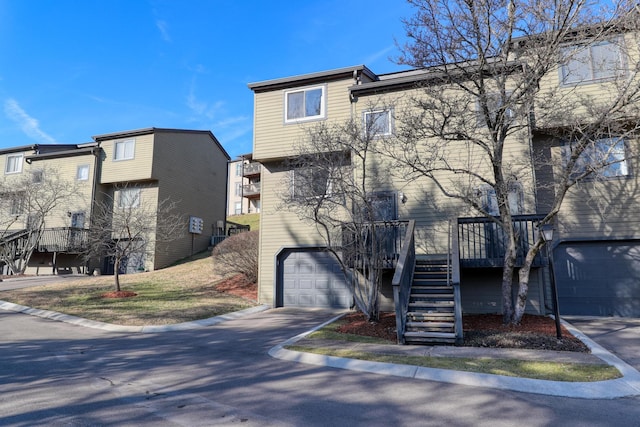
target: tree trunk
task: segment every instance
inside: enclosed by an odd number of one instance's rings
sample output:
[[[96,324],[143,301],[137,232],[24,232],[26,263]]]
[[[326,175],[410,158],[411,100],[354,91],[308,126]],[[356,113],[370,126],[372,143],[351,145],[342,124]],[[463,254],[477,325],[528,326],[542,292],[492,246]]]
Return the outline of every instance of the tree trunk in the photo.
[[[522,267],[519,272],[519,280],[517,297],[512,322],[514,324],[520,324],[520,323],[525,312],[529,286],[531,266],[542,245],[542,242],[539,237],[535,244],[528,251]]]
[[[120,258],[116,257],[114,261],[114,280],[115,284],[116,292],[120,292],[121,291],[119,277]]]

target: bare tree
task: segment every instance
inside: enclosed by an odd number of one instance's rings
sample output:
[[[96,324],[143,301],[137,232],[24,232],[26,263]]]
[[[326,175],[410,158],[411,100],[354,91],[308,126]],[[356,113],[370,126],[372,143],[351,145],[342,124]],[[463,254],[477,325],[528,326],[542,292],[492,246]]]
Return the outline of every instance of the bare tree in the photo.
[[[424,82],[403,111],[397,111],[398,139],[384,151],[396,160],[410,179],[428,178],[445,196],[459,201],[471,211],[487,218],[503,231],[505,243],[504,266],[502,276],[502,303],[505,323],[519,324],[525,309],[531,265],[544,242],[538,237],[527,249],[524,264],[519,270],[517,297],[512,297],[512,282],[520,243],[518,227],[512,222],[515,189],[525,192],[520,197],[531,206],[536,203],[536,187],[532,161],[537,161],[532,144],[534,135],[544,134],[546,139],[565,142],[563,160],[555,162],[548,186],[551,201],[542,224],[553,222],[569,189],[586,176],[601,174],[611,165],[626,160],[619,152],[619,140],[638,131],[639,80],[636,59],[638,13],[633,2],[614,2],[609,10],[599,3],[569,0],[410,0],[417,13],[404,22],[409,40],[397,62],[425,70]],[[586,73],[600,74],[604,85],[595,92],[586,91],[580,83],[595,77]],[[489,203],[477,195],[485,187],[493,200]],[[598,50],[599,44],[607,42],[607,48]]]
[[[120,291],[119,273],[127,262],[130,268],[134,263],[136,269],[144,269],[144,261],[151,259],[158,244],[169,242],[178,238],[185,232],[187,219],[176,213],[177,202],[167,199],[157,202],[148,202],[141,197],[142,187],[123,185],[114,187],[110,194],[103,194],[102,200],[95,203],[89,232],[87,253],[84,255],[89,259],[106,257],[113,260],[114,268],[114,282],[116,291]]]
[[[385,175],[377,170],[378,166],[372,154],[377,141],[375,129],[363,129],[355,120],[342,123],[330,124],[323,123],[308,129],[305,137],[296,148],[296,156],[287,162],[285,166],[290,172],[281,197],[283,209],[295,212],[299,218],[315,226],[323,240],[327,249],[339,263],[354,297],[355,306],[371,321],[379,320],[379,297],[384,259],[391,232],[378,222],[381,202],[373,192],[385,186],[378,180]]]
[[[77,195],[77,184],[73,181],[63,179],[55,168],[44,168],[30,171],[22,174],[18,177],[6,177],[0,184],[0,209],[2,213],[0,220],[1,233],[0,244],[0,258],[8,267],[12,274],[20,274],[24,273],[45,229],[48,220],[53,220],[57,208],[63,204],[68,205]]]
[[[259,237],[259,233],[256,229],[255,231],[242,232],[229,237],[219,244],[215,246],[212,252],[212,256],[216,273],[223,275],[234,274],[243,274],[250,283],[256,283],[258,279]]]

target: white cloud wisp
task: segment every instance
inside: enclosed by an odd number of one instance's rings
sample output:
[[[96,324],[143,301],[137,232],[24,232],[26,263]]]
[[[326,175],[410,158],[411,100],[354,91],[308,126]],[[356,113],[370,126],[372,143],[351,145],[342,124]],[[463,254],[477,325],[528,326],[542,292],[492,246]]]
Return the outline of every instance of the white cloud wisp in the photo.
[[[30,138],[38,142],[52,144],[57,144],[56,140],[41,129],[38,120],[28,115],[14,99],[7,99],[4,104],[4,111],[7,117],[18,125],[25,134]]]

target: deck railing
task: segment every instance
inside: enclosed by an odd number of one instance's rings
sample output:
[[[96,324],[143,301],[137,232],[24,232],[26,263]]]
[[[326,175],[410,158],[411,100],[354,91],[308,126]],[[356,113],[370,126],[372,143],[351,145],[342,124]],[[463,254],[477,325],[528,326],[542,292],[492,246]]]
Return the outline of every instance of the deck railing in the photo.
[[[243,195],[244,197],[248,197],[256,195],[259,195],[261,191],[261,186],[260,182],[255,183],[247,184],[243,185]]]
[[[353,268],[358,268],[366,263],[375,262],[374,268],[395,268],[406,234],[409,221],[381,221],[377,222],[348,225],[343,226],[342,233],[342,251],[345,264]]]
[[[249,176],[259,174],[261,173],[261,163],[256,162],[253,162],[249,163],[245,163],[243,166],[243,175],[245,176]]]
[[[489,218],[481,217],[473,218],[458,218],[458,231],[457,235],[460,247],[460,262],[462,267],[503,267],[504,259],[506,244],[506,235],[500,226]],[[529,247],[537,240],[537,224],[545,215],[516,215],[512,217],[517,235],[517,241],[518,247],[516,261],[516,266],[522,266]],[[543,266],[543,260],[539,253],[534,260],[533,266]]]
[[[415,239],[414,235],[415,221],[412,220],[408,222],[399,256],[392,281],[392,285],[394,294],[394,300],[396,320],[397,341],[399,345],[404,343],[404,332],[406,328],[406,320],[415,266]]]
[[[41,252],[54,252],[81,253],[86,249],[88,244],[88,229],[69,227],[59,227],[57,228],[44,229],[37,245],[37,250]]]

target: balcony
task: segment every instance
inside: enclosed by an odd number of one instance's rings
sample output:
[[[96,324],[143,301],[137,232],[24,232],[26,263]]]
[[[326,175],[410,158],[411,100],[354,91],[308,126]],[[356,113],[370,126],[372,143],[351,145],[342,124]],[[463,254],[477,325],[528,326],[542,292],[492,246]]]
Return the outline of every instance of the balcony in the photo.
[[[473,218],[458,218],[458,233],[461,267],[503,267],[504,259],[506,243],[506,236],[500,226],[488,218],[479,217]],[[518,236],[518,250],[516,260],[516,267],[522,266],[528,249],[537,240],[537,224],[545,215],[517,215],[512,217]],[[545,265],[542,257],[539,253],[534,260],[532,266],[537,267]]]
[[[243,197],[251,199],[258,198],[260,197],[261,186],[259,181],[255,183],[247,184],[243,185],[243,194],[242,192]]]
[[[243,166],[243,176],[246,177],[256,176],[261,174],[261,164],[257,162],[253,162],[251,163],[245,163]]]
[[[88,229],[65,227],[60,227],[58,228],[52,228],[43,230],[42,234],[38,243],[37,248],[38,252],[56,252],[77,253],[81,253],[87,248],[88,240]]]
[[[378,255],[375,260],[377,265],[374,268],[390,269],[395,268],[403,242],[406,236],[406,230],[410,221],[381,221],[381,222],[346,225],[343,226],[342,233],[342,252],[344,261],[349,267],[356,268],[372,267],[365,264],[371,261],[372,255],[375,251]]]

